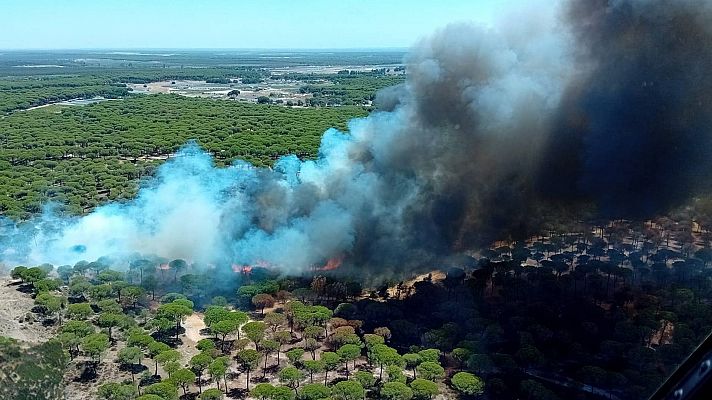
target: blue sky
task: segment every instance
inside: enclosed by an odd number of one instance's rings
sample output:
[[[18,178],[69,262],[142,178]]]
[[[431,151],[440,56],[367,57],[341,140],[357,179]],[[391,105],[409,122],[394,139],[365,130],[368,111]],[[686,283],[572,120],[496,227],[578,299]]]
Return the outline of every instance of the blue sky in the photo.
[[[354,48],[407,47],[420,37],[450,22],[474,21],[488,25],[514,3],[522,3],[526,0],[450,0],[430,1],[408,0],[319,0],[283,1],[270,0],[254,1],[223,0],[201,1],[169,0],[76,0],[72,1],[28,0],[8,0],[1,3],[0,49],[154,48]]]

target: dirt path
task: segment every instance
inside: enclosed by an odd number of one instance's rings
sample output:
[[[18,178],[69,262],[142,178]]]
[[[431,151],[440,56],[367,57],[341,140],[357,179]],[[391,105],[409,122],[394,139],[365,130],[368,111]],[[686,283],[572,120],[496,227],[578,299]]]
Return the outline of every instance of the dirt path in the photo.
[[[186,331],[185,335],[188,339],[194,343],[196,343],[202,339],[207,338],[199,332],[207,327],[203,321],[203,314],[199,313],[194,313],[187,317],[184,323],[184,327]]]
[[[196,347],[197,342],[206,337],[206,336],[201,335],[200,330],[206,327],[203,321],[203,314],[199,313],[194,313],[185,319],[182,325],[185,330],[185,334],[181,336],[183,343],[176,349],[182,354],[183,362],[187,363],[192,357],[199,353],[199,351]]]

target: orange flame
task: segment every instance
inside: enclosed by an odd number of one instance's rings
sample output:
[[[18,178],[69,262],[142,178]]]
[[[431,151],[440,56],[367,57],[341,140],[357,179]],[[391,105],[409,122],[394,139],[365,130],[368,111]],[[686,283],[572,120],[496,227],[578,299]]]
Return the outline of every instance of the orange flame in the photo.
[[[343,257],[339,256],[338,257],[334,257],[328,260],[326,264],[322,267],[317,269],[321,271],[329,271],[337,269],[341,266],[343,259]]]

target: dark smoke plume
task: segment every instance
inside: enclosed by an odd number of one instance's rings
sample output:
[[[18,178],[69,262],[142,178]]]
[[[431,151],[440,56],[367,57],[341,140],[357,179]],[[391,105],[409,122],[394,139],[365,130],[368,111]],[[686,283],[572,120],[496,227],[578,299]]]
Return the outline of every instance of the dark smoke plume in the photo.
[[[550,139],[546,161],[542,166],[544,187],[556,195],[567,195],[594,201],[605,215],[616,217],[644,217],[661,212],[709,189],[712,173],[712,3],[696,1],[595,1],[573,1],[566,10],[575,40],[575,62],[580,73],[569,84],[559,111],[558,124]]]
[[[339,256],[345,265],[382,273],[433,267],[455,254],[498,239],[522,238],[536,231],[549,214],[566,210],[594,209],[602,217],[640,218],[661,212],[707,190],[712,169],[712,12],[708,4],[690,1],[592,1],[567,2],[563,15],[532,9],[510,18],[501,27],[483,28],[465,24],[451,25],[416,44],[407,57],[407,79],[404,85],[381,92],[376,101],[381,110],[351,122],[348,135],[332,130],[325,133],[317,160],[301,161],[292,156],[281,159],[273,170],[256,169],[240,161],[229,168],[215,168],[209,155],[190,144],[144,185],[136,200],[123,204],[110,204],[85,217],[67,220],[49,211],[36,220],[4,226],[3,259],[9,263],[73,263],[79,260],[141,253],[221,265],[268,265],[286,272],[300,272]]]

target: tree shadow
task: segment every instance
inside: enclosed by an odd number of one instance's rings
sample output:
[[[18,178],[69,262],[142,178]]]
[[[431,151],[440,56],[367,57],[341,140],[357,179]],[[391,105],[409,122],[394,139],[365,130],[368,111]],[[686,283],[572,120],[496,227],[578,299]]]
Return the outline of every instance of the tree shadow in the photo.
[[[174,349],[182,345],[183,341],[179,338],[175,338],[175,328],[170,329],[170,330],[154,332],[151,336],[157,341],[165,343]],[[179,334],[185,332],[184,328],[179,329]]]
[[[227,396],[228,398],[239,399],[247,398],[248,392],[246,389],[242,388],[233,388],[228,391]]]
[[[268,373],[266,374],[276,374],[278,371],[280,369],[278,365],[270,365],[264,370]]]
[[[91,382],[97,379],[98,375],[97,370],[100,362],[94,361],[86,361],[82,363],[78,363],[77,368],[82,368],[81,374],[72,381],[82,383],[86,383]]]
[[[34,313],[39,314],[45,315],[47,313],[47,309],[45,306],[41,305],[36,305],[32,307],[30,311]]]
[[[34,288],[33,284],[27,283],[22,283],[15,289],[18,291],[27,294],[31,294],[34,292]]]
[[[144,376],[140,378],[139,382],[139,386],[148,386],[152,384],[157,383],[161,381],[161,376],[159,375],[151,375],[149,376]]]
[[[120,364],[119,369],[120,371],[129,372],[135,374],[139,374],[143,372],[144,371],[148,370],[148,367],[142,364]]]
[[[233,352],[232,351],[234,346],[235,341],[233,340],[225,340],[224,342],[219,339],[216,339],[212,338],[215,344],[217,349],[221,351],[223,355],[228,355]]]
[[[197,386],[198,383],[205,388],[205,386],[209,385],[213,380],[211,378],[207,377],[202,377],[204,378],[197,378],[195,382]]]
[[[332,379],[328,381],[330,386],[332,386],[338,383],[344,381],[345,381],[349,380],[344,377],[338,377],[334,379]]]
[[[67,297],[67,300],[69,304],[83,303],[88,301],[87,300],[86,298],[83,294],[78,296],[73,296],[71,295]]]

